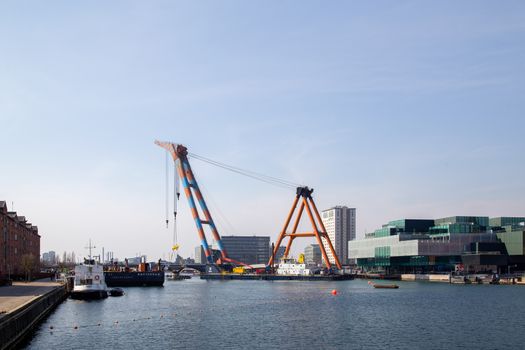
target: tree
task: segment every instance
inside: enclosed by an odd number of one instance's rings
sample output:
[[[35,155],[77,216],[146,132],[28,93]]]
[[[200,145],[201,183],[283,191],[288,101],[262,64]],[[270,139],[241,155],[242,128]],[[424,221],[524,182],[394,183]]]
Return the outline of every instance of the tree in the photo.
[[[21,258],[21,266],[24,272],[26,278],[26,282],[31,280],[31,273],[35,266],[36,261],[33,255],[29,254],[23,254]]]

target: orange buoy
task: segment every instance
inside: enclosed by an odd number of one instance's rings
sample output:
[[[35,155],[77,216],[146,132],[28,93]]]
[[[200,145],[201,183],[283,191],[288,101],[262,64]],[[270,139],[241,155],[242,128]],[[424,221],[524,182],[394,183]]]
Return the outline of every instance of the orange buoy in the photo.
[[[331,291],[332,296],[333,295],[337,295],[337,289],[336,291],[335,289]]]

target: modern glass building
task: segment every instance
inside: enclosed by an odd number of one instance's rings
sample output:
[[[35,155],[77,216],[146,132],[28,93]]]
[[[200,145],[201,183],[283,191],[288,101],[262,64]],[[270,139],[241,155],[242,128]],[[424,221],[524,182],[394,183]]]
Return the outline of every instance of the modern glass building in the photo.
[[[502,254],[506,256],[515,253],[523,257],[525,234],[522,226],[515,226],[523,218],[502,218],[490,219],[486,217],[460,216],[432,219],[405,219],[391,221],[372,233],[366,235],[364,239],[348,242],[349,255],[357,258],[357,265],[363,269],[384,271],[391,273],[442,271],[451,271],[459,264],[477,262],[492,261],[497,267],[503,264],[512,263],[512,259],[500,257],[494,259],[494,255]],[[515,224],[504,228],[499,227],[500,233],[496,233],[491,227],[491,223],[502,224]],[[483,251],[495,247],[501,247],[493,251]],[[515,262],[518,265],[522,261],[516,257]],[[513,226],[517,231],[512,231]]]
[[[490,224],[492,229],[496,234],[500,241],[504,243],[509,257],[509,265],[512,269],[524,271],[525,269],[525,217],[498,217],[496,218],[490,218]]]
[[[229,258],[247,264],[265,264],[269,261],[270,253],[270,236],[222,236],[221,239]]]

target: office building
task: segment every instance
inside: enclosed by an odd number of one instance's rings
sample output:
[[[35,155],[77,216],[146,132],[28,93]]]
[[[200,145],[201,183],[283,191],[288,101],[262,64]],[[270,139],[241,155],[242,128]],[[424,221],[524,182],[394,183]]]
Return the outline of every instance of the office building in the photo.
[[[42,256],[42,262],[47,265],[50,266],[54,265],[56,262],[56,253],[53,251],[48,251],[50,252],[43,253]]]
[[[322,255],[321,250],[318,244],[311,244],[307,246],[306,246],[304,251],[305,259],[305,263],[308,265],[320,265],[322,262]]]
[[[195,257],[194,259],[196,264],[207,264],[206,257],[204,250],[200,244],[199,246],[195,247]]]
[[[279,246],[279,248],[277,250],[275,258],[275,262],[279,262],[284,256],[284,255],[286,248],[285,246]],[[270,256],[272,253],[271,248],[270,250]]]
[[[467,270],[498,270],[509,264],[514,263],[518,268],[524,264],[523,257],[523,238],[525,234],[519,218],[508,218],[490,219],[486,217],[460,216],[454,216],[432,220],[408,219],[391,221],[373,232],[366,235],[364,239],[352,241],[348,243],[349,254],[356,257],[358,266],[366,270],[385,271],[389,273],[454,271],[458,265],[465,265]],[[498,225],[511,223],[505,227],[497,226],[492,227],[491,223]]]
[[[356,235],[356,209],[343,206],[335,206],[335,207],[322,211],[322,220],[332,244],[341,264],[345,265],[350,263],[349,258],[355,258],[348,255],[348,242],[355,239]],[[335,263],[335,259],[326,241],[323,237],[322,241],[329,260],[331,263]]]
[[[247,264],[267,264],[270,256],[270,236],[235,236],[222,236],[221,240],[229,258]]]

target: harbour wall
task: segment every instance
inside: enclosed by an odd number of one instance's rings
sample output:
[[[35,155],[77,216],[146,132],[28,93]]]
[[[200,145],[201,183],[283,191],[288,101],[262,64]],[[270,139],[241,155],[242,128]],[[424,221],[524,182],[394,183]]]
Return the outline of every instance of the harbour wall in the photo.
[[[67,285],[57,287],[50,291],[30,301],[11,312],[5,315],[0,320],[0,350],[15,348],[20,342],[24,340],[39,323],[46,316],[59,304],[68,296]]]
[[[401,280],[406,281],[421,281],[440,282],[444,282],[449,283],[449,276],[447,273],[446,275],[440,274],[402,274],[401,276]]]

